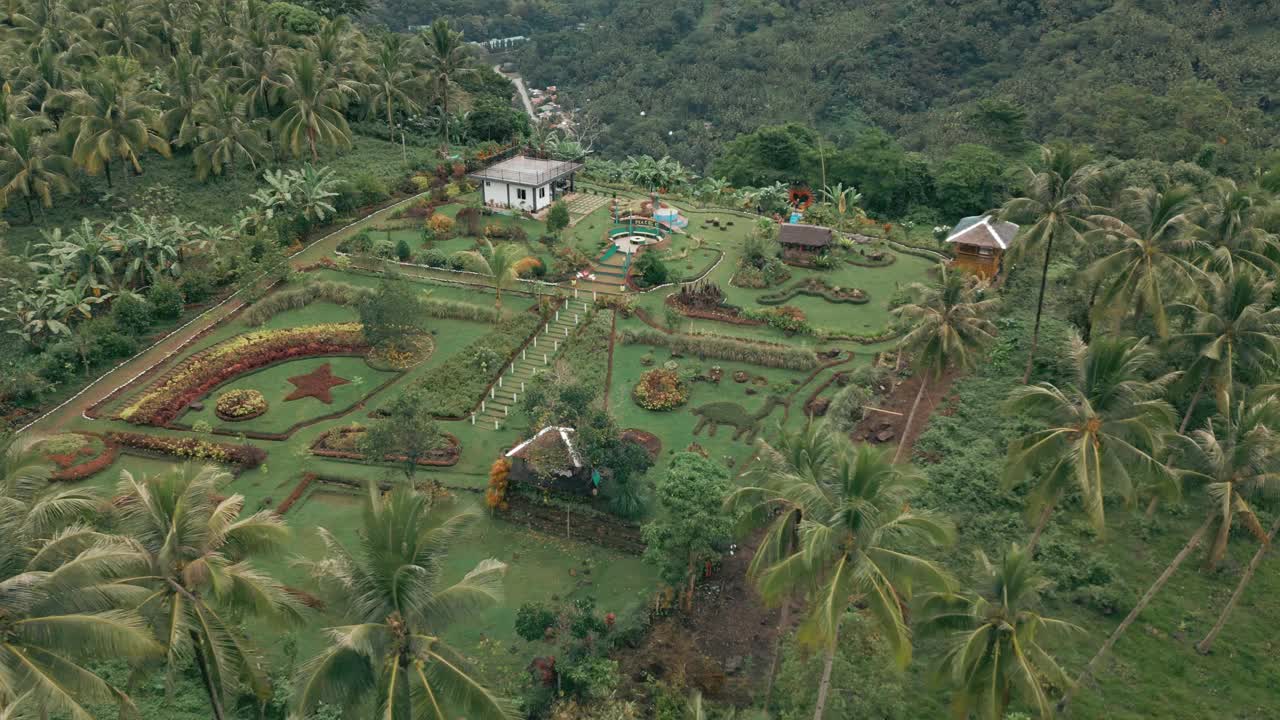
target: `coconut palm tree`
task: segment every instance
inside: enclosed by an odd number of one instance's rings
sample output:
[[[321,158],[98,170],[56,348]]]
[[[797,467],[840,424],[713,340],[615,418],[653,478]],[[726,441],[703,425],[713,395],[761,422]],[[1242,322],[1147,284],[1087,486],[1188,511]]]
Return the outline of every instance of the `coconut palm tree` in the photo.
[[[295,156],[300,156],[308,148],[313,161],[319,161],[319,145],[349,148],[351,144],[351,132],[346,120],[344,110],[348,100],[358,95],[356,82],[338,75],[310,52],[302,51],[293,54],[291,61],[281,74],[279,93],[284,109],[273,124],[283,146]]]
[[[521,247],[510,244],[503,244],[496,247],[486,239],[482,248],[475,251],[465,251],[458,253],[465,264],[473,268],[477,272],[489,277],[494,286],[496,299],[495,306],[501,315],[502,304],[501,297],[503,289],[509,286],[517,277],[519,272],[535,260],[529,257]]]
[[[1190,315],[1194,324],[1190,331],[1176,335],[1175,339],[1188,343],[1195,350],[1196,358],[1188,370],[1189,377],[1200,379],[1179,427],[1179,433],[1185,432],[1205,387],[1212,387],[1219,411],[1226,412],[1228,397],[1233,391],[1237,375],[1243,372],[1247,376],[1262,377],[1265,372],[1276,367],[1280,357],[1280,309],[1273,306],[1274,283],[1252,268],[1241,265],[1232,275],[1208,275],[1207,302],[1202,306],[1177,302],[1174,306]]]
[[[268,148],[258,128],[266,122],[246,117],[244,100],[223,86],[214,86],[196,105],[191,116],[193,122],[186,126],[180,138],[180,144],[194,146],[193,155],[197,180],[204,181],[210,174],[221,175],[224,170],[233,170],[242,160],[247,160],[256,172],[258,162],[266,157]]]
[[[151,38],[148,26],[150,8],[143,3],[126,0],[108,0],[100,6],[92,6],[89,15],[97,29],[98,38],[95,44],[103,55],[114,55],[135,60],[146,57],[150,53],[147,45]]]
[[[742,523],[752,528],[768,527],[760,540],[748,570],[748,576],[758,580],[765,570],[795,553],[798,541],[797,526],[802,517],[802,509],[783,493],[795,476],[822,477],[829,471],[836,454],[837,445],[825,425],[809,422],[801,429],[793,431],[780,429],[778,442],[771,444],[760,438],[758,460],[751,473],[751,478],[760,480],[761,484],[742,487],[732,493],[725,501],[726,512],[742,518]],[[773,686],[784,629],[789,627],[790,601],[784,598],[773,650],[763,705],[767,707]]]
[[[1135,317],[1150,316],[1160,337],[1168,337],[1168,319],[1166,309],[1171,299],[1195,290],[1199,272],[1187,257],[1195,244],[1191,237],[1194,213],[1197,207],[1192,189],[1183,187],[1163,192],[1153,187],[1129,189],[1123,204],[1116,215],[1093,215],[1088,220],[1098,228],[1088,234],[1088,239],[1117,239],[1122,248],[1094,262],[1088,272],[1101,283],[1102,295],[1092,308],[1106,312],[1120,308],[1121,315],[1131,308]]]
[[[324,559],[302,563],[332,596],[331,608],[350,624],[326,628],[329,646],[302,668],[296,693],[299,714],[305,716],[322,702],[342,708],[349,717],[376,715],[391,720],[422,718],[437,720],[463,716],[477,720],[514,718],[513,708],[469,674],[459,655],[437,634],[446,626],[500,600],[505,564],[493,559],[483,560],[458,583],[442,588],[442,570],[449,548],[480,515],[472,510],[442,518],[433,515],[429,499],[402,483],[385,495],[370,483],[363,513],[364,529],[356,551],[345,549],[325,528],[318,529],[327,549]]]
[[[1219,180],[1203,211],[1195,234],[1202,245],[1200,262],[1203,267],[1228,275],[1234,275],[1239,267],[1248,266],[1265,273],[1274,273],[1280,266],[1280,241],[1261,226],[1260,217],[1263,206],[1262,198],[1253,196],[1239,188],[1233,180]]]
[[[71,121],[77,133],[71,158],[91,176],[106,171],[108,186],[113,182],[109,166],[117,158],[140,174],[143,170],[138,156],[151,149],[168,158],[170,152],[169,145],[156,129],[156,114],[137,87],[137,69],[117,58],[102,60],[103,70],[83,78],[83,88],[72,93],[73,100]]]
[[[894,456],[894,463],[900,460],[914,425],[916,414],[930,379],[938,380],[949,365],[970,368],[976,363],[978,353],[994,338],[995,328],[989,318],[996,312],[999,302],[996,298],[977,300],[977,293],[959,273],[948,273],[944,265],[940,265],[941,283],[940,287],[914,286],[915,301],[894,309],[893,314],[911,324],[912,330],[899,341],[898,349],[912,358],[914,369],[922,378]]]
[[[251,644],[240,621],[248,616],[279,624],[301,621],[301,603],[286,588],[254,565],[254,560],[284,550],[291,534],[280,516],[267,509],[244,517],[245,498],[239,494],[219,499],[220,489],[231,481],[229,474],[214,467],[185,464],[156,476],[138,478],[122,470],[116,501],[124,531],[135,541],[146,569],[131,581],[150,591],[138,610],[149,617],[165,649],[166,683],[171,692],[175,674],[193,662],[207,691],[215,720],[228,717],[225,707],[242,683],[264,701],[270,690],[258,650]]]
[[[176,138],[176,144],[182,147],[188,146],[195,136],[195,124],[200,122],[194,113],[205,95],[204,85],[209,73],[204,67],[202,58],[195,56],[188,52],[183,52],[175,56],[170,63],[168,83],[163,99],[166,108],[159,117],[159,126],[168,138]]]
[[[1073,339],[1074,381],[1061,388],[1046,382],[1015,389],[1006,405],[1011,413],[1043,420],[1047,425],[1011,443],[1004,481],[1007,487],[1021,483],[1043,468],[1043,472],[1029,501],[1042,511],[1026,551],[1032,553],[1057,501],[1073,483],[1082,497],[1087,516],[1097,530],[1105,530],[1104,496],[1110,491],[1130,501],[1136,495],[1136,481],[1148,481],[1167,488],[1172,475],[1159,456],[1175,416],[1171,407],[1163,398],[1175,374],[1148,380],[1147,373],[1157,358],[1146,341],[1112,337],[1099,338],[1087,346],[1077,337]]]
[[[4,141],[0,146],[0,202],[7,204],[12,196],[23,198],[30,222],[35,220],[32,204],[34,198],[44,208],[52,207],[54,194],[69,192],[74,186],[71,177],[75,167],[69,158],[56,152],[50,143],[52,136],[45,133],[52,125],[42,116],[10,119],[3,127]]]
[[[1048,271],[1055,243],[1078,241],[1090,226],[1088,218],[1093,214],[1089,194],[1090,186],[1097,174],[1097,167],[1087,163],[1087,157],[1082,150],[1066,146],[1044,146],[1041,150],[1041,170],[1026,168],[1025,196],[1009,200],[999,213],[1006,219],[1029,224],[1024,231],[1021,242],[1015,245],[1016,258],[1026,253],[1043,251],[1043,263],[1032,340],[1023,381],[1029,382],[1038,343]]]
[[[437,19],[431,26],[422,32],[421,37],[426,47],[425,67],[435,96],[440,104],[443,127],[444,149],[448,154],[449,140],[450,101],[462,93],[457,81],[475,76],[474,60],[470,47],[464,43],[462,33],[453,30],[445,19]]]
[[[795,525],[798,550],[759,571],[759,587],[766,601],[776,603],[802,594],[809,606],[797,636],[802,645],[822,648],[825,655],[814,718],[821,720],[825,710],[841,621],[851,607],[862,606],[876,619],[898,665],[905,668],[911,657],[911,639],[903,614],[913,586],[950,586],[950,579],[941,568],[906,549],[949,543],[954,535],[949,523],[926,512],[910,509],[908,499],[915,476],[889,460],[886,454],[865,445],[840,455],[822,475],[797,474],[778,478],[775,487],[764,489],[757,498],[783,508],[798,508],[800,518]]]
[[[0,698],[0,715],[7,717],[49,717],[92,718],[86,704],[115,703],[124,711],[133,707],[126,693],[101,679],[85,663],[109,658],[139,661],[158,654],[160,650],[138,613],[122,609],[134,606],[146,596],[145,590],[120,582],[136,568],[136,551],[127,540],[98,532],[86,523],[100,507],[101,501],[85,488],[49,489],[50,467],[27,448],[11,445],[0,451],[0,552],[0,613],[6,626],[0,646],[0,673],[6,678]]]
[[[1186,477],[1202,482],[1218,513],[1216,536],[1208,549],[1206,569],[1215,570],[1226,553],[1230,531],[1238,524],[1264,544],[1267,535],[1249,501],[1260,496],[1273,498],[1280,489],[1280,446],[1276,432],[1280,427],[1280,401],[1266,398],[1252,402],[1242,399],[1232,403],[1227,412],[1207,422],[1205,427],[1192,433],[1182,465]]]
[[[420,82],[410,58],[410,47],[405,35],[394,33],[386,33],[377,51],[370,60],[369,68],[368,85],[371,91],[368,97],[368,114],[373,115],[385,110],[385,117],[388,124],[388,139],[395,141],[395,113],[397,109],[407,113],[416,112],[421,108],[414,96]]]
[[[1014,696],[1035,708],[1041,718],[1051,718],[1054,710],[1046,688],[1046,682],[1062,689],[1070,685],[1070,679],[1042,643],[1050,635],[1081,630],[1077,626],[1038,614],[1039,594],[1051,583],[1037,572],[1030,553],[1014,544],[995,565],[980,551],[977,556],[984,577],[977,593],[969,597],[946,592],[927,596],[922,604],[921,625],[925,631],[944,631],[950,635],[946,649],[935,670],[935,679],[952,688],[952,715],[960,720],[976,716],[984,720],[1001,720]]]

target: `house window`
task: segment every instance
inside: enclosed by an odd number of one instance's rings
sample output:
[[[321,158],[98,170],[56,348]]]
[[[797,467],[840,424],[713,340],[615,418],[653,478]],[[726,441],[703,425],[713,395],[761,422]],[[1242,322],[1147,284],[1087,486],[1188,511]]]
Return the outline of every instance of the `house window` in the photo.
[[[979,254],[984,256],[988,256],[992,255],[992,248],[983,247],[979,249]]]
[[[492,182],[488,180],[486,180],[485,185],[486,187],[490,187],[492,186]]]
[[[526,189],[521,188],[516,190],[517,199],[522,200],[527,200],[527,193]]]
[[[546,187],[544,186],[539,188],[538,193],[538,197],[541,198],[545,198],[546,196]]]

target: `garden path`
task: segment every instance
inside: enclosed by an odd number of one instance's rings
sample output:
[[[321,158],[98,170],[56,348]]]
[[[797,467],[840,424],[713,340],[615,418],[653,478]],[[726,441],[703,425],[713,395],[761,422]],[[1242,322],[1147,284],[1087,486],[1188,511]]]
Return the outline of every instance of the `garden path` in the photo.
[[[85,412],[123,386],[132,382],[150,369],[178,354],[206,331],[246,305],[245,290],[241,289],[216,305],[206,310],[138,354],[99,377],[78,393],[19,430],[41,434],[51,434],[59,432],[71,422],[84,416]],[[416,201],[425,193],[409,197],[381,208],[330,232],[308,245],[290,257],[291,266],[298,268],[331,255],[348,231]]]
[[[500,429],[506,422],[512,408],[518,401],[519,395],[537,370],[548,366],[563,344],[570,341],[574,329],[588,317],[591,307],[589,302],[578,299],[570,299],[544,327],[530,346],[523,351],[520,357],[500,379],[500,384],[491,388],[490,398],[484,401],[481,412],[474,415],[474,423],[479,427],[492,431]]]

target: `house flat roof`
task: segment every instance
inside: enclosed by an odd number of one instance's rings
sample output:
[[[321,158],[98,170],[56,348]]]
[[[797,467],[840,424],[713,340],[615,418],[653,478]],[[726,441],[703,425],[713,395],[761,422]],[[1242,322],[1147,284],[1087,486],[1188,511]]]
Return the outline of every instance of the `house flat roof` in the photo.
[[[824,247],[832,244],[833,232],[830,228],[814,225],[791,223],[783,223],[780,228],[778,238],[779,244],[812,247]]]
[[[582,164],[569,161],[546,160],[521,156],[515,156],[470,174],[472,177],[511,183],[533,187],[547,184],[566,176],[582,168]]]

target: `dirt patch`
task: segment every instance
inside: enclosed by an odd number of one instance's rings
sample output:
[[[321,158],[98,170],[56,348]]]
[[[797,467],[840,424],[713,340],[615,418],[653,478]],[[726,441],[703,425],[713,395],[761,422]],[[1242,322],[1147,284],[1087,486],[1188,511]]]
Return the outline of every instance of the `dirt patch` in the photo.
[[[905,457],[909,458],[915,441],[928,423],[928,419],[936,411],[947,406],[953,383],[961,372],[951,367],[940,378],[931,378],[921,401],[914,424],[909,436],[904,438],[903,433],[911,407],[920,388],[922,376],[916,375],[899,384],[886,395],[875,399],[869,404],[865,417],[850,435],[855,442],[882,443],[906,443]]]
[[[660,453],[662,448],[662,443],[660,438],[651,432],[635,428],[629,428],[621,431],[620,436],[620,440],[633,442],[642,446],[649,455],[651,459],[656,459]]]
[[[780,610],[765,607],[747,573],[755,544],[726,558],[711,577],[702,579],[695,593],[692,611],[680,612],[658,620],[640,647],[622,652],[618,657],[626,689],[641,692],[646,675],[663,680],[675,681],[702,690],[709,698],[739,706],[749,705],[765,684],[777,634]]]
[[[563,538],[567,533],[569,539],[592,543],[604,547],[635,555],[641,555],[645,548],[638,525],[588,509],[567,511],[564,507],[532,501],[519,493],[507,493],[508,510],[496,515],[500,519],[526,527],[545,534]]]

